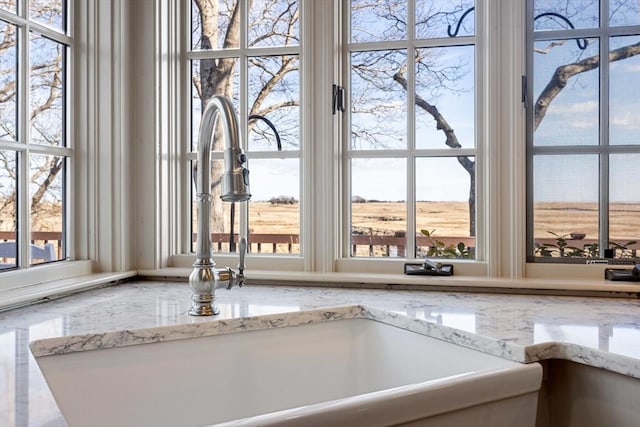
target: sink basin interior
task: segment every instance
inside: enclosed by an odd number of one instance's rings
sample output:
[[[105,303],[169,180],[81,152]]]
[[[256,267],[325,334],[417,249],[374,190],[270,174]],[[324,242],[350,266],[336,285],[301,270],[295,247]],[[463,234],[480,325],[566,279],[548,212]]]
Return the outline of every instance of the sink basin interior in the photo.
[[[38,357],[37,361],[69,426],[96,425],[96,414],[100,414],[99,424],[112,426],[125,425],[185,426],[211,424],[265,414],[468,373],[504,369],[518,364],[369,319],[346,319],[279,328],[274,328],[161,342]]]

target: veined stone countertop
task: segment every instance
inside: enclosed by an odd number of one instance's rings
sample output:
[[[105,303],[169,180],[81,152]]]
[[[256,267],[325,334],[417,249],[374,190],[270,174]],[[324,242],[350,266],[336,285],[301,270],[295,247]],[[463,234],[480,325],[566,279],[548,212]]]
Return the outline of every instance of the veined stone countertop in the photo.
[[[127,345],[211,334],[329,320],[338,317],[367,317],[410,329],[443,340],[519,362],[530,362],[554,358],[568,360],[640,378],[640,301],[636,299],[557,296],[539,296],[478,293],[279,286],[247,286],[229,291],[218,290],[216,296],[221,315],[211,318],[188,317],[191,293],[187,282],[151,282],[137,281],[84,292],[62,299],[0,313],[0,426],[39,426],[54,427],[66,425],[31,352],[45,354]]]

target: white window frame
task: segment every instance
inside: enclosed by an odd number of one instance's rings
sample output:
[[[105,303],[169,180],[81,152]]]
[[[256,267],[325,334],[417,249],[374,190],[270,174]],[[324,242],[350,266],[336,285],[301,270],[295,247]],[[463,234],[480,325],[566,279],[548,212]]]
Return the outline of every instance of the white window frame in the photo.
[[[526,0],[478,1],[476,5],[476,52],[477,140],[476,149],[477,209],[476,228],[479,247],[476,261],[451,260],[455,267],[455,276],[447,279],[422,277],[418,279],[402,276],[403,264],[412,259],[356,258],[345,256],[349,243],[348,186],[345,165],[346,159],[343,139],[348,127],[341,117],[331,114],[331,85],[336,83],[344,86],[346,71],[341,71],[340,40],[346,30],[342,2],[337,0],[303,0],[303,19],[301,24],[303,79],[302,93],[303,105],[302,183],[301,188],[302,211],[303,257],[300,263],[290,262],[292,258],[248,255],[247,268],[257,277],[282,279],[290,271],[294,280],[340,280],[347,277],[352,281],[372,282],[504,287],[548,287],[556,289],[603,287],[603,266],[542,265],[526,262],[526,118],[521,86],[526,69]],[[181,247],[171,259],[170,266],[189,268],[195,258]],[[238,258],[224,254],[215,254],[216,263],[234,268]],[[183,12],[190,6],[190,1],[184,1]],[[568,281],[580,280],[580,284]]]
[[[342,140],[344,145],[343,166],[345,178],[342,183],[343,212],[343,223],[348,229],[343,230],[342,236],[350,236],[351,200],[349,180],[350,160],[360,158],[382,158],[395,157],[407,160],[407,209],[406,254],[415,254],[415,239],[410,237],[416,235],[415,222],[415,192],[414,185],[416,173],[415,163],[418,158],[472,156],[476,164],[476,205],[477,215],[476,240],[477,244],[475,260],[450,259],[446,261],[455,264],[456,271],[466,275],[482,275],[486,273],[485,254],[485,227],[478,214],[484,210],[485,190],[483,173],[485,157],[483,153],[484,142],[483,133],[486,114],[483,109],[475,108],[475,143],[473,147],[454,149],[445,147],[439,148],[415,148],[413,141],[415,140],[415,108],[414,97],[415,89],[407,92],[407,130],[408,148],[401,150],[395,150],[391,153],[387,150],[349,150],[350,134],[349,114],[345,114]],[[401,41],[366,43],[349,43],[350,23],[349,2],[344,2],[343,21],[344,46],[342,61],[344,65],[342,81],[349,82],[349,57],[352,52],[383,49],[403,49],[410,53],[412,49],[421,48],[467,45],[473,45],[475,53],[475,77],[474,88],[476,100],[484,99],[483,68],[484,49],[483,38],[484,25],[476,25],[476,34],[472,36],[419,40],[415,39],[415,11],[413,2],[408,2],[407,17],[407,39]],[[338,263],[339,271],[349,271],[363,269],[370,271],[382,267],[381,272],[403,271],[403,263],[410,262],[414,257],[400,258],[358,258],[350,256],[350,239],[342,239],[342,256]],[[477,23],[484,23],[483,19],[486,14],[486,2],[476,1],[474,13],[465,19],[477,19]],[[414,67],[408,67],[408,79],[410,86],[415,79]]]
[[[302,103],[305,107],[302,120],[303,140],[301,148],[302,158],[301,212],[302,258],[261,255],[250,254],[247,258],[248,268],[265,269],[283,269],[293,271],[326,272],[384,272],[389,273],[401,271],[407,259],[358,259],[350,257],[345,249],[349,247],[348,217],[338,211],[339,206],[348,206],[343,186],[346,182],[344,164],[336,160],[345,151],[340,138],[346,128],[340,115],[332,115],[330,110],[331,100],[331,85],[343,81],[345,77],[339,71],[343,58],[334,56],[345,28],[338,25],[339,19],[345,12],[341,5],[348,3],[331,0],[302,1],[301,41],[302,83]],[[190,248],[188,222],[182,221],[182,251],[185,255],[173,256],[173,265],[186,266],[193,257],[184,248]],[[485,275],[486,263],[482,261],[466,262],[462,260],[458,269],[464,274]],[[188,10],[190,2],[186,1],[182,9],[183,37],[183,50],[188,51],[190,21]],[[484,74],[480,71],[484,66],[481,60],[482,36],[478,34],[476,42],[478,79]],[[231,267],[236,260],[235,255],[215,254],[216,263]],[[186,192],[182,191],[183,217],[188,218],[189,199]],[[478,108],[478,132],[482,132],[485,110]],[[183,115],[184,125],[183,139],[188,141],[189,116]],[[482,167],[478,167],[477,173],[479,195],[483,193],[482,188]],[[183,110],[190,111],[190,100],[186,95],[183,100]],[[480,23],[486,14],[480,5],[477,19]],[[485,210],[483,198],[478,197],[478,211]],[[183,182],[189,183],[189,169],[182,175]],[[483,94],[485,85],[479,81],[476,90]],[[183,82],[182,89],[185,94],[189,93],[190,87]],[[198,53],[186,55],[185,64],[191,57],[200,57]],[[183,72],[185,76],[190,75],[188,65],[184,65]],[[482,221],[478,221],[478,231],[483,234]],[[475,160],[480,160],[482,156],[479,149]],[[194,154],[187,154],[190,160]]]
[[[527,257],[531,263],[559,263],[584,265],[586,259],[577,257],[557,258],[559,257],[547,258],[534,255],[533,182],[534,178],[533,163],[536,156],[543,155],[569,156],[579,154],[586,154],[597,157],[599,166],[598,176],[599,188],[598,213],[599,248],[609,247],[609,214],[608,210],[610,186],[609,165],[611,154],[636,154],[640,152],[640,146],[629,146],[611,145],[609,141],[609,106],[610,102],[609,91],[609,71],[611,63],[608,57],[610,38],[617,36],[638,36],[637,26],[621,27],[610,27],[608,22],[609,10],[610,0],[601,0],[598,11],[602,23],[598,26],[578,30],[581,38],[598,40],[598,49],[601,61],[598,67],[599,79],[598,97],[599,111],[599,132],[597,145],[569,146],[534,146],[534,132],[528,129],[527,141],[529,152],[528,156],[529,180],[529,204],[528,213],[530,217],[527,229],[528,237]],[[563,39],[573,42],[580,39],[567,39],[567,29],[535,31],[532,22],[534,14],[534,1],[528,0],[527,24],[528,80],[533,82],[534,70],[533,44],[538,41],[547,41]],[[527,95],[533,108],[533,85],[529,83]],[[601,252],[599,259],[605,258]],[[528,119],[533,120],[532,113]]]
[[[48,265],[31,264],[29,247],[31,230],[30,215],[29,167],[31,155],[47,155],[64,157],[65,161],[63,182],[66,182],[63,199],[65,215],[63,228],[67,231],[62,234],[65,257],[71,253],[69,227],[71,205],[69,199],[71,195],[70,186],[71,166],[74,160],[73,133],[70,129],[72,108],[73,55],[75,51],[73,33],[73,1],[68,2],[66,11],[67,31],[54,29],[29,19],[29,0],[19,2],[17,14],[0,9],[0,19],[15,26],[19,32],[16,45],[18,54],[17,125],[19,140],[15,143],[0,141],[0,149],[17,152],[18,156],[16,166],[18,171],[17,188],[17,217],[18,229],[17,248],[18,262],[16,267],[21,270],[48,267],[61,262],[60,260]],[[30,143],[29,101],[30,93],[28,85],[31,69],[29,63],[31,34],[49,39],[64,46],[67,51],[64,56],[64,87],[63,102],[65,106],[63,127],[65,131],[63,146],[58,146]],[[0,285],[0,290],[12,287]],[[16,273],[10,270],[5,273]]]
[[[128,21],[131,8],[142,6],[142,2],[129,2],[121,0],[66,0],[68,5],[67,36],[73,48],[67,58],[67,121],[67,146],[61,151],[74,153],[67,166],[67,260],[12,270],[0,273],[0,307],[17,305],[33,299],[133,276],[132,266],[142,261],[132,258],[132,242],[138,240],[133,237],[130,229],[133,219],[130,213],[131,189],[129,185],[130,160],[133,149],[128,138],[130,134],[127,118],[130,114],[130,88],[144,85],[129,86],[129,57],[131,27]],[[155,14],[146,14],[151,20],[141,27],[141,31],[153,30]],[[54,153],[61,150],[53,147]]]
[[[302,47],[311,40],[310,34],[300,27],[300,46],[245,48],[248,12],[244,2],[240,2],[240,47],[231,49],[204,51],[193,51],[191,47],[191,0],[185,0],[182,7],[178,12],[181,30],[180,34],[182,57],[181,72],[185,78],[180,82],[182,111],[181,118],[182,124],[182,145],[180,149],[185,160],[180,166],[182,171],[180,179],[183,190],[180,194],[181,216],[186,219],[180,223],[179,254],[173,256],[171,263],[178,266],[192,263],[191,242],[192,229],[190,224],[192,199],[190,190],[192,181],[190,162],[196,160],[197,154],[191,150],[192,142],[191,127],[192,119],[191,115],[192,107],[190,75],[192,75],[191,60],[197,60],[232,56],[238,58],[238,65],[240,72],[240,108],[237,112],[241,138],[246,146],[248,109],[247,102],[247,88],[244,84],[247,80],[247,57],[264,55],[298,55],[301,66],[301,82],[309,81],[309,71],[302,53],[306,48]],[[299,159],[301,187],[300,235],[304,236],[303,199],[305,193],[302,189],[305,181],[302,176],[306,167],[305,154],[309,146],[309,133],[307,129],[308,118],[301,113],[301,142],[298,150],[270,151],[247,151],[247,146],[243,147],[249,157],[249,170],[251,159]],[[276,268],[291,271],[303,271],[305,262],[302,255],[308,250],[303,239],[300,246],[300,255],[276,256],[265,254],[247,254],[247,263],[249,268],[266,269]],[[237,254],[214,253],[216,265],[227,267],[237,267]],[[245,204],[241,203],[236,206],[236,212],[239,216],[240,227],[246,227],[247,219],[247,212]],[[310,2],[300,6],[301,21],[308,19]],[[300,89],[301,112],[307,95],[306,86],[303,82]],[[211,160],[220,160],[224,158],[224,152],[211,151]]]

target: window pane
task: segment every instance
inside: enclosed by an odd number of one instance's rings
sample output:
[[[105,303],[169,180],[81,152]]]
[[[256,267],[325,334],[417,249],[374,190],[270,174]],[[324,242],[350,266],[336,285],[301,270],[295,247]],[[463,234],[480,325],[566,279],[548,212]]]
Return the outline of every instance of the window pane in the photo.
[[[300,232],[300,172],[298,159],[250,159],[248,165],[250,172],[250,185],[252,196],[249,206],[249,224],[250,230],[249,239],[252,253],[300,254],[299,236]]]
[[[535,30],[558,30],[574,28],[594,28],[599,26],[599,1],[587,0],[565,0],[561,1],[555,0],[534,0],[534,7]]]
[[[639,37],[635,37],[617,37],[611,38],[610,47],[611,51],[610,78],[609,108],[610,118],[609,130],[610,134],[610,141],[611,145],[640,144],[640,55],[626,57],[631,53],[638,50]],[[624,58],[617,61],[616,58]]]
[[[299,161],[295,159],[249,159],[248,167],[250,171],[250,190],[252,195],[249,208],[249,239],[252,253],[283,253],[300,254],[300,248],[298,243],[300,230],[299,191]],[[234,235],[233,240],[237,250],[238,235],[241,231],[239,218],[244,207],[243,203],[236,204],[221,202],[215,193],[213,199],[218,201],[212,203],[210,224],[214,252],[230,252],[230,235],[232,231]],[[197,206],[195,196],[195,171],[192,183],[192,251],[196,250],[197,222]],[[212,160],[212,191],[219,193],[219,187],[214,184],[219,181],[223,170],[223,160]],[[233,230],[230,224],[233,216]]]
[[[12,151],[0,151],[0,269],[11,268],[17,265],[16,247],[17,233],[16,229],[17,219],[17,194],[16,190],[17,186],[17,173],[16,160],[17,154]]]
[[[401,40],[407,38],[406,21],[407,23],[407,2],[402,0],[386,0],[382,1],[370,0],[351,0],[351,42],[369,42],[378,41]]]
[[[17,4],[16,0],[0,0],[0,8],[13,12],[13,13],[17,13]]]
[[[192,0],[191,5],[191,45],[192,49],[196,50],[201,49],[201,45],[202,41],[201,38],[202,34],[201,27],[200,12],[196,1]]]
[[[237,22],[231,25],[231,20],[238,5],[238,1],[208,0],[193,0],[191,10],[192,14],[191,17],[192,45],[193,49],[200,49],[204,50],[228,48],[237,48],[239,45],[239,23]],[[239,13],[234,16],[239,18]],[[233,31],[229,31],[230,26]]]
[[[37,247],[31,249],[31,263],[36,264],[64,258],[64,248],[62,244],[64,240],[65,208],[65,192],[64,188],[65,162],[64,157],[31,154],[30,159],[30,168],[31,224],[31,241]]]
[[[417,89],[415,110],[416,124],[416,148],[456,148],[460,147],[471,148],[475,146],[474,136],[475,132],[474,56],[474,46],[460,46],[456,47],[421,49],[417,49],[416,80]]]
[[[589,39],[585,50],[581,50],[574,39],[565,40],[539,41],[534,44],[534,146],[598,145],[599,113],[599,93],[598,44],[596,39]]]
[[[416,158],[416,227],[418,239],[416,244],[418,257],[475,258],[475,188],[472,183],[471,177],[475,175],[474,167],[474,159],[466,157],[456,158],[442,157],[438,158]]]
[[[640,24],[640,3],[636,1],[614,0],[609,0],[609,4],[610,26],[619,26],[636,25]]]
[[[64,46],[49,39],[31,34],[30,39],[30,107],[31,142],[48,145],[64,145],[64,138],[65,116],[63,99],[64,93],[64,63]]]
[[[298,150],[300,139],[300,64],[298,55],[283,55],[279,56],[253,57],[249,58],[248,78],[249,116],[260,115],[272,122],[280,136],[283,150]],[[249,125],[249,150],[277,150],[275,136],[272,130],[262,120],[250,120]]]
[[[211,98],[216,95],[221,95],[229,97],[232,102],[237,113],[239,109],[239,96],[238,89],[239,73],[237,63],[239,58],[226,58],[215,60],[211,59],[203,60],[192,60],[192,113],[191,117],[192,121],[192,150],[196,150],[202,112]],[[222,150],[221,141],[215,150]]]
[[[12,25],[0,20],[0,139],[17,140],[17,98],[16,94],[17,86],[17,49],[16,45],[17,37],[17,32],[16,27]]]
[[[293,0],[263,0],[250,2],[249,19],[248,32],[249,30],[249,38],[248,46],[290,46],[299,44],[299,1]]]
[[[63,32],[66,31],[66,16],[64,8],[65,2],[64,0],[29,0],[29,16],[31,20]]]
[[[351,57],[351,149],[400,149],[407,148],[406,128],[407,116],[407,96],[406,91],[400,83],[393,76],[397,74],[402,79],[406,79],[402,72],[406,65],[406,51],[389,51],[354,52]]]
[[[473,9],[475,5],[475,1],[463,1],[459,3],[448,0],[416,0],[415,8],[416,12],[416,38],[421,39],[440,37],[469,36],[474,35],[475,27],[475,14]]]
[[[534,226],[535,256],[596,256],[593,244],[597,246],[599,229],[598,222],[598,169],[598,155],[572,155],[554,156],[540,155],[534,157],[533,222]]]
[[[637,257],[640,239],[640,187],[637,183],[638,173],[638,166],[640,162],[640,154],[618,154],[610,156],[610,179],[609,230],[610,234],[609,238],[611,247],[616,249],[615,253],[617,257]]]
[[[406,244],[406,159],[385,158],[387,159],[352,159],[351,164],[351,191],[352,203],[351,232],[352,256],[387,257],[404,257]]]

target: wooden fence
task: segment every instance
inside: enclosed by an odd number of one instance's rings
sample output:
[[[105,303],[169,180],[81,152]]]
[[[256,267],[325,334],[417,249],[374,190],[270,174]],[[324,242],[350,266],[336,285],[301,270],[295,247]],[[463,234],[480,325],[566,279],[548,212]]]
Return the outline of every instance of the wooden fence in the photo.
[[[396,236],[353,235],[351,242],[352,254],[406,257],[406,237],[400,235]],[[250,234],[249,238],[250,244],[248,249],[249,253],[299,253],[299,234]],[[63,257],[62,233],[54,231],[31,232],[31,243],[42,246],[47,243],[53,243],[59,259]],[[460,237],[438,236],[433,239],[438,240],[446,246],[456,246],[461,242],[467,247],[475,247],[475,237]],[[229,251],[229,233],[211,233],[212,242],[218,252]],[[567,245],[583,249],[587,245],[599,243],[594,239],[567,239]],[[427,250],[432,244],[432,240],[424,236],[416,236],[416,246]],[[16,232],[6,231],[0,231],[0,241],[8,241],[15,240]],[[553,245],[557,243],[556,238],[541,238],[536,240],[537,245],[547,244]],[[627,247],[631,254],[636,253],[640,248],[640,242]],[[237,245],[238,236],[234,238]],[[195,233],[193,239],[194,243],[196,239]]]
[[[404,257],[406,250],[406,238],[402,236],[387,236],[353,235],[351,241],[352,255],[366,253],[370,255],[379,255]],[[249,235],[249,244],[248,252],[253,253],[294,253],[294,247],[300,243],[298,234],[254,234]],[[229,233],[212,233],[212,241],[218,252],[228,251],[229,245]],[[443,237],[437,239],[447,245],[457,245],[460,241],[469,247],[475,246],[475,237]],[[430,239],[425,236],[417,236],[417,246],[427,248],[431,243]],[[239,236],[235,234],[234,240],[237,244]],[[192,241],[196,241],[195,233]]]
[[[38,231],[31,233],[30,243],[40,246],[43,246],[48,243],[53,243],[58,260],[63,258],[63,248],[62,233],[58,231]],[[0,241],[14,241],[16,238],[16,232],[12,231],[0,231]]]

